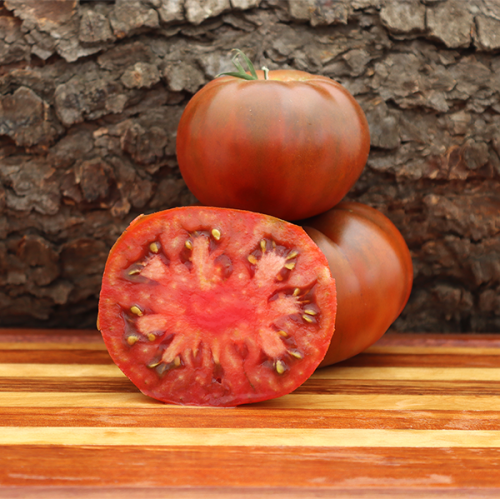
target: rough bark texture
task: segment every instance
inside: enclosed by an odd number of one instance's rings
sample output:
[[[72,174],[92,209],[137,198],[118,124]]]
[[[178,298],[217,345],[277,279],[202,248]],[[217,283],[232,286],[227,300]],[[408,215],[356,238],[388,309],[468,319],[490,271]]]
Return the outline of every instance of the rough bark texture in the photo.
[[[182,180],[175,159],[175,131],[181,112],[192,94],[219,72],[230,69],[230,48],[241,48],[260,66],[299,69],[336,78],[354,94],[364,108],[370,124],[372,147],[365,172],[347,197],[372,205],[387,214],[403,232],[414,257],[415,285],[410,302],[395,326],[399,331],[500,331],[500,5],[497,0],[287,0],[125,0],[88,2],[73,0],[4,0],[0,8],[0,325],[74,327],[94,326],[101,275],[109,247],[136,215],[194,202]]]

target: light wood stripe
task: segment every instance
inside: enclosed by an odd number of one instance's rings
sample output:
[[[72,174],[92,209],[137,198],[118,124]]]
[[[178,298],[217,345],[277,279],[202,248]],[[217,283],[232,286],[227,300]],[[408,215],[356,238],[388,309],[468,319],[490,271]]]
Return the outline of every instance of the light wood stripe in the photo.
[[[420,380],[463,381],[500,381],[500,368],[440,368],[418,367],[337,367],[333,366],[318,370],[310,379],[339,380]],[[41,377],[124,377],[123,373],[113,364],[105,365],[57,364],[40,364],[2,363],[0,367],[0,377],[36,378]]]
[[[315,447],[381,447],[390,448],[394,447],[427,448],[500,448],[500,431],[423,430],[343,429],[301,429],[299,433],[293,429],[279,429],[255,428],[251,429],[189,428],[133,428],[129,429],[121,427],[88,428],[74,427],[45,427],[41,428],[9,427],[8,432],[0,433],[0,445],[59,445],[82,446],[94,445],[105,446],[202,446],[271,447],[292,446]]]
[[[472,367],[456,368],[450,368],[410,367],[337,367],[333,366],[318,370],[312,375],[311,379],[329,379],[388,380],[439,380],[443,381],[447,380],[468,381],[500,381],[500,368],[476,368]]]
[[[278,398],[246,406],[249,408],[268,408],[325,410],[329,409],[342,410],[391,410],[396,411],[409,410],[496,411],[500,411],[500,398],[493,396],[425,395],[396,395],[390,394],[344,395],[312,395],[290,394]],[[28,398],[26,392],[2,392],[0,396],[0,407],[59,407],[63,408],[67,407],[130,408],[145,408],[150,407],[163,408],[167,411],[173,408],[182,410],[187,407],[167,405],[138,393],[85,393],[81,394],[68,392],[32,392]],[[197,407],[188,407],[192,409]]]
[[[0,366],[0,377],[32,378],[47,377],[67,378],[80,377],[117,377],[121,378],[125,376],[117,366],[113,364],[103,365],[63,364],[49,364],[27,363],[2,363]]]

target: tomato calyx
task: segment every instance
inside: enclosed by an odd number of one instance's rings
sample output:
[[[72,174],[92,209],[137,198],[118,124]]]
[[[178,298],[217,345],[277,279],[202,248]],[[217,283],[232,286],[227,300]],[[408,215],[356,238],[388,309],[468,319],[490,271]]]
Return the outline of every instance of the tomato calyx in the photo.
[[[246,55],[239,49],[235,49],[237,48],[231,50],[235,53],[231,60],[231,61],[237,70],[236,72],[223,72],[216,75],[216,78],[220,76],[231,76],[247,80],[258,80],[254,65]],[[250,73],[246,72],[241,64],[237,58],[241,56],[247,66]],[[269,69],[266,67],[261,68],[264,72],[264,79],[268,80]]]

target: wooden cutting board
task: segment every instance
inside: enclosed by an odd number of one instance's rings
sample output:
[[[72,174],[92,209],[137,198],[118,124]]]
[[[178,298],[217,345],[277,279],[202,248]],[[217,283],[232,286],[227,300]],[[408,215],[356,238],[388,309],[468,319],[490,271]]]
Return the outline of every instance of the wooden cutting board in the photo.
[[[0,330],[0,497],[5,498],[180,498],[270,498],[479,497],[500,497],[500,335],[440,335],[428,334],[386,335],[367,352],[338,365],[320,370],[293,394],[271,401],[230,409],[182,407],[161,404],[142,395],[112,363],[97,331]]]

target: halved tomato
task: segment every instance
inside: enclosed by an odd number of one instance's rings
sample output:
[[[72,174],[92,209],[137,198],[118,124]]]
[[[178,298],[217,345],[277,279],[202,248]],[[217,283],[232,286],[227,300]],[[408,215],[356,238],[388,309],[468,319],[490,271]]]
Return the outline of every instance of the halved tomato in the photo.
[[[200,207],[183,207],[137,218],[117,241],[109,255],[103,278],[99,307],[99,327],[111,356],[118,366],[144,394],[168,403],[196,405],[232,406],[274,398],[291,392],[308,378],[323,359],[332,338],[336,313],[336,289],[325,257],[302,228],[276,218],[255,213],[228,209]]]

